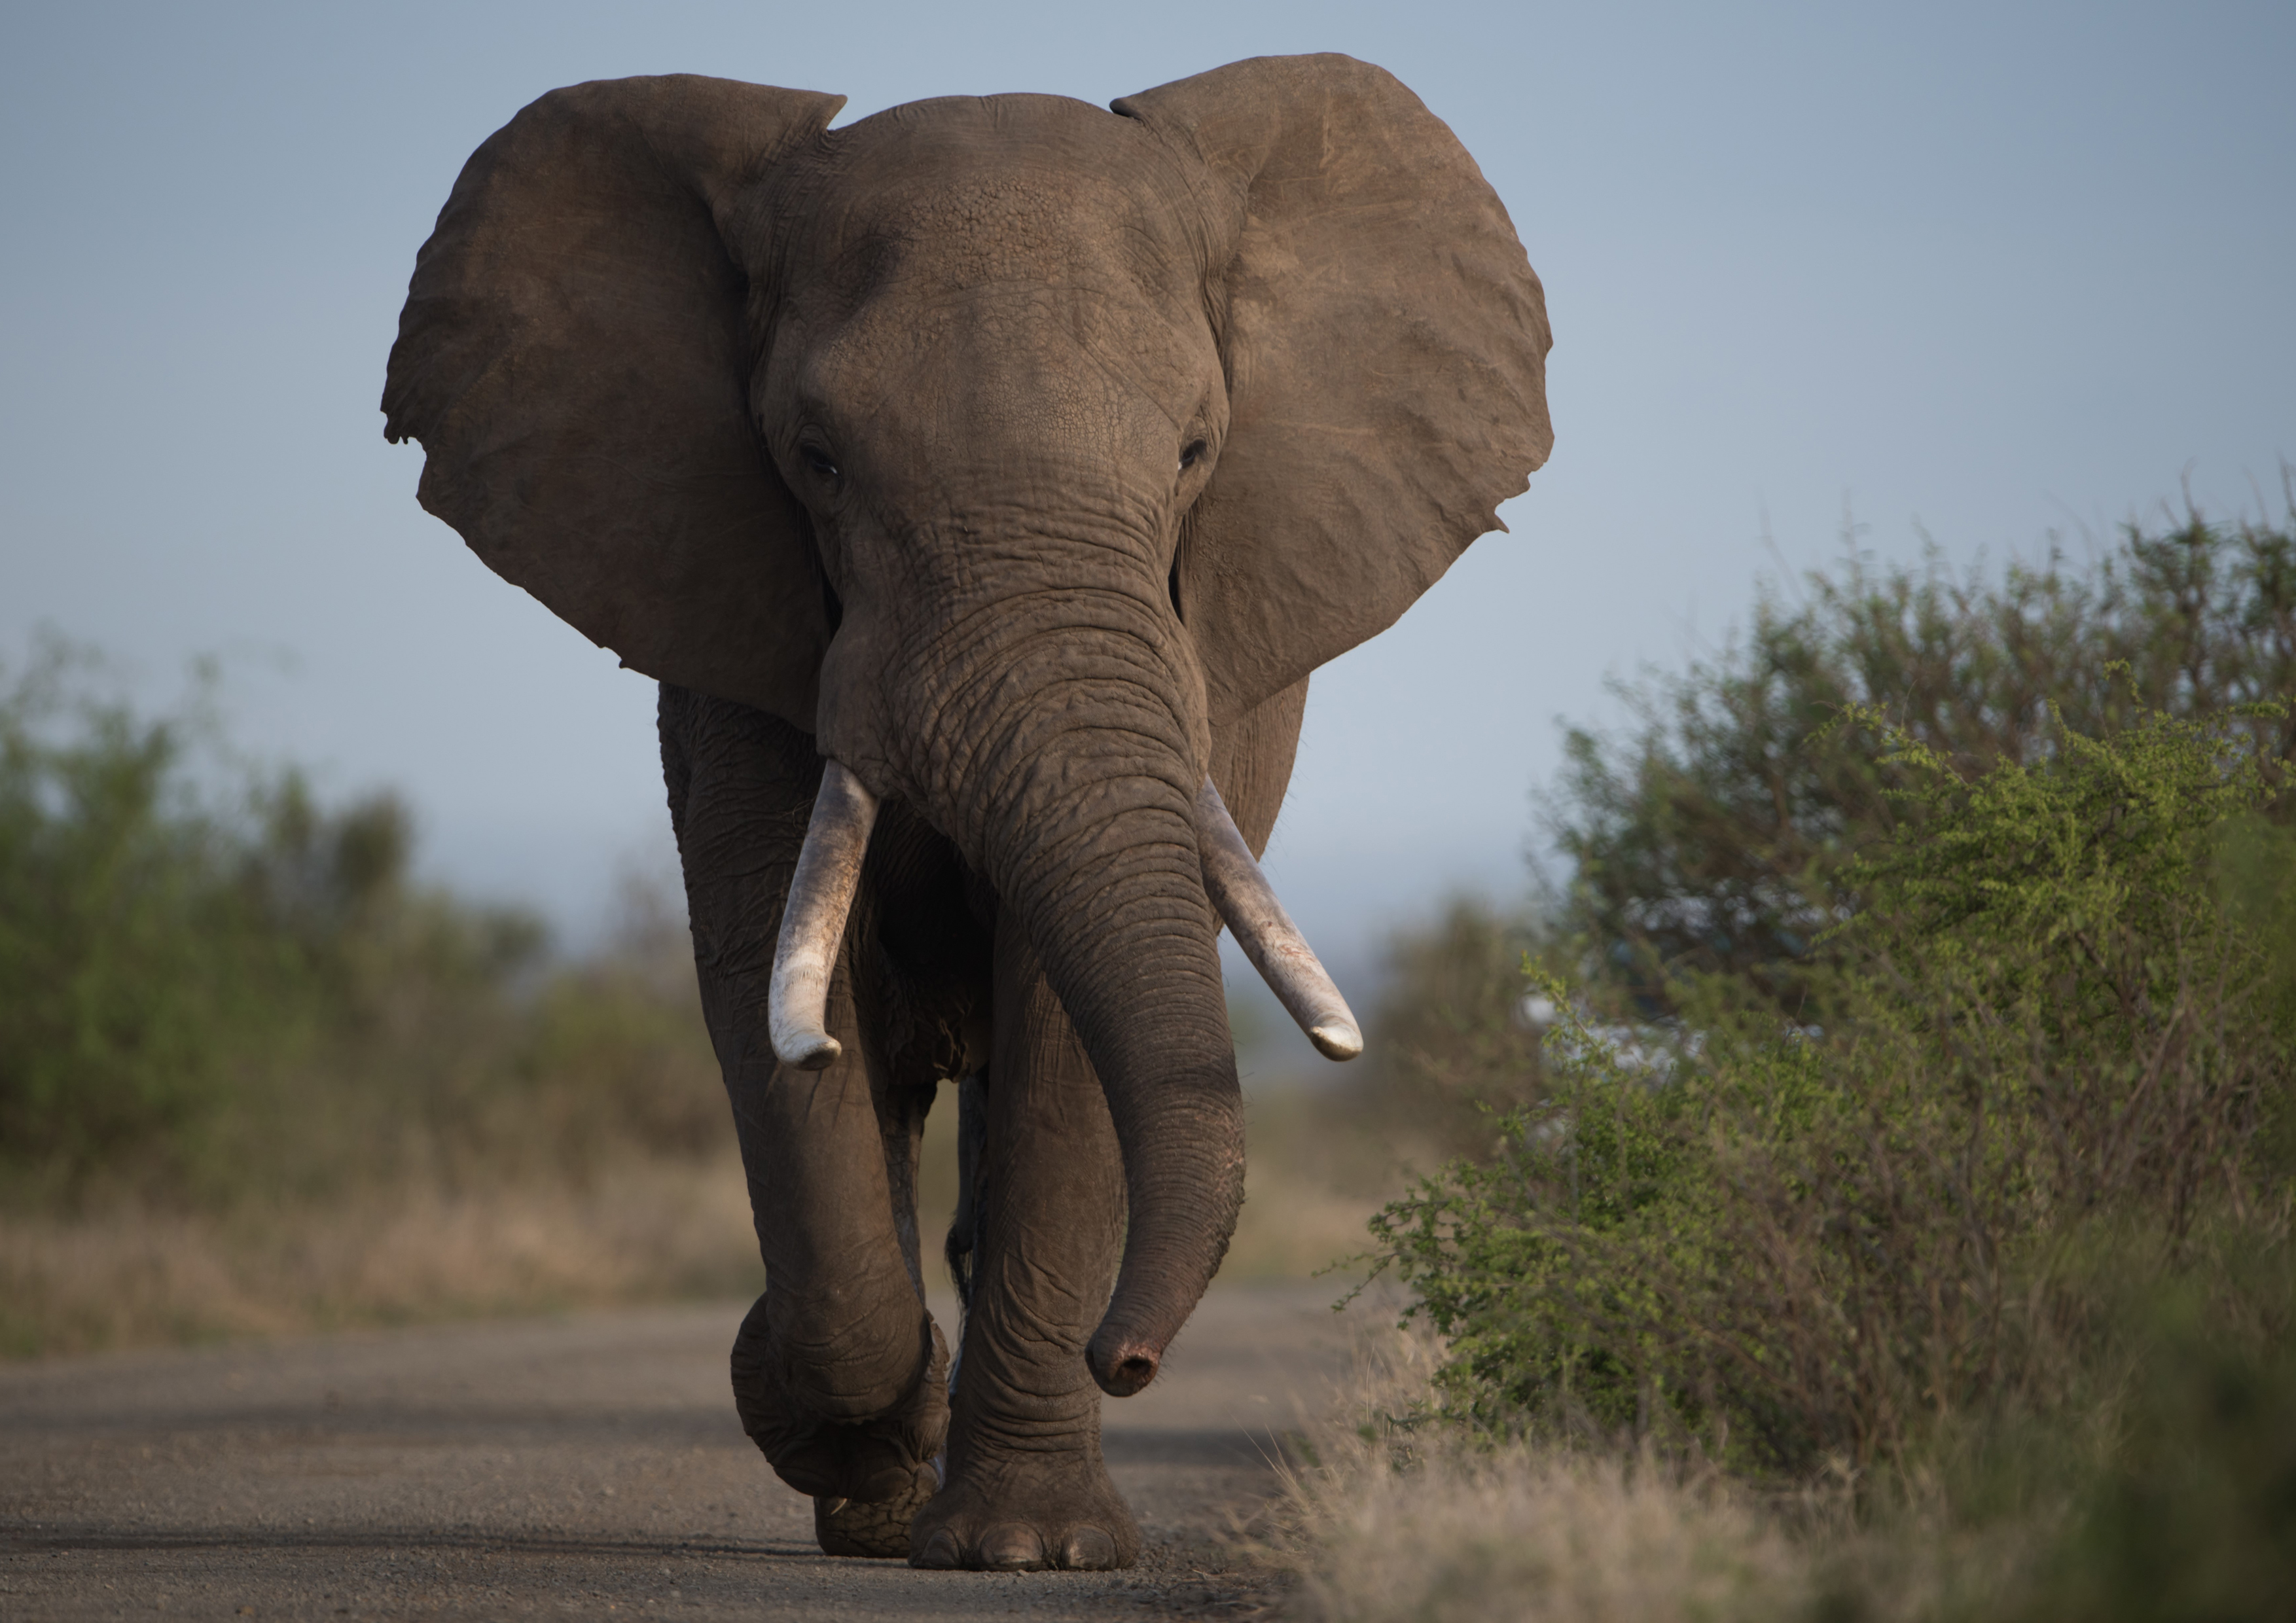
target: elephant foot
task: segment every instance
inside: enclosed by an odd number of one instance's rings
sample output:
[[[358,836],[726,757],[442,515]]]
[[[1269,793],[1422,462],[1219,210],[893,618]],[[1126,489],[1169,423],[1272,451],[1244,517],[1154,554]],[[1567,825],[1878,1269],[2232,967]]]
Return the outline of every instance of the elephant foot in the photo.
[[[908,1488],[895,1496],[873,1503],[824,1496],[814,1498],[816,1538],[824,1553],[837,1556],[899,1559],[910,1553],[912,1522],[938,1490],[939,1477],[930,1464],[919,1464],[914,1471]]]
[[[930,1496],[938,1478],[930,1462],[942,1448],[947,1423],[947,1351],[938,1327],[922,1322],[916,1367],[905,1389],[894,1389],[882,1413],[865,1419],[831,1419],[793,1394],[766,1336],[762,1299],[746,1319],[733,1352],[732,1371],[736,1406],[743,1426],[779,1477],[791,1488],[823,1503],[849,1504],[830,1519],[840,1527],[866,1522],[858,1506],[899,1504],[904,1532],[908,1516]],[[906,1541],[895,1547],[866,1553],[906,1553]]]
[[[1048,1570],[1104,1570],[1135,1565],[1142,1545],[1138,1526],[1097,1458],[1022,1455],[988,1470],[975,1466],[957,1474],[917,1513],[909,1532],[908,1555],[912,1567],[1008,1571]]]

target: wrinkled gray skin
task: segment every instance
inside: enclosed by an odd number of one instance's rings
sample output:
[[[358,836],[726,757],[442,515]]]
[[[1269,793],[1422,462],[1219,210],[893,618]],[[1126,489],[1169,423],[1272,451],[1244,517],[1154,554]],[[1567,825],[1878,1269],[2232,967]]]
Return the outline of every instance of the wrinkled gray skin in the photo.
[[[1240,1098],[1192,804],[1209,772],[1257,853],[1285,792],[1310,669],[1394,620],[1546,455],[1542,296],[1501,206],[1447,130],[1381,70],[1331,55],[1244,61],[1099,109],[1052,96],[933,100],[827,131],[838,98],[692,77],[593,83],[544,96],[473,155],[418,261],[384,398],[390,435],[425,447],[422,498],[495,567],[636,668],[661,678],[661,741],[708,1019],[731,1095],[769,1283],[734,1349],[734,1391],[744,1424],[784,1480],[815,1496],[824,1548],[988,1569],[1129,1564],[1140,1536],[1101,1463],[1097,1392],[1138,1390],[1219,1266],[1243,1194]],[[782,1067],[767,1038],[767,989],[780,915],[826,756],[883,799],[830,1001],[843,1057],[818,1073]],[[965,1081],[972,1185],[950,1250],[971,1275],[960,1381],[945,1398],[947,1356],[924,1307],[914,1175],[922,1118],[943,1078]]]

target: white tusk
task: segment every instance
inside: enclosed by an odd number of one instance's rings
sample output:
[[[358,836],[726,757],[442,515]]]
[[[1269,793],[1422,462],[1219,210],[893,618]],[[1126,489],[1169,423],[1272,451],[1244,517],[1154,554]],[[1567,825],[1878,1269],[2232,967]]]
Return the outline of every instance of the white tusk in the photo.
[[[774,1050],[783,1064],[808,1070],[822,1070],[838,1060],[842,1046],[826,1029],[827,998],[837,957],[878,807],[876,799],[841,763],[827,760],[785,905],[770,984],[769,1028]]]
[[[1323,1054],[1334,1061],[1350,1060],[1362,1053],[1362,1034],[1344,1000],[1275,894],[1209,776],[1198,796],[1196,807],[1201,863],[1207,893],[1214,907],[1271,989]]]

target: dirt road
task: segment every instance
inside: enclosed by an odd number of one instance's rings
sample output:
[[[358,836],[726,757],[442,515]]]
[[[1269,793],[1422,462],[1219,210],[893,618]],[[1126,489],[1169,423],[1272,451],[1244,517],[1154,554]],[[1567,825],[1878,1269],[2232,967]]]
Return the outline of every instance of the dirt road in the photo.
[[[734,1421],[725,1367],[741,1304],[348,1335],[249,1348],[130,1354],[0,1367],[0,1618],[55,1619],[134,1615],[329,1619],[624,1615],[865,1619],[1021,1615],[1046,1619],[1250,1614],[1271,1597],[1269,1579],[1225,1553],[1218,1535],[1272,1491],[1271,1441],[1345,1365],[1352,1320],[1329,1312],[1334,1289],[1316,1284],[1215,1289],[1147,1394],[1108,1406],[1107,1455],[1152,1544],[1143,1567],[1120,1574],[939,1574],[820,1555],[812,1542],[809,1503],[775,1480]]]

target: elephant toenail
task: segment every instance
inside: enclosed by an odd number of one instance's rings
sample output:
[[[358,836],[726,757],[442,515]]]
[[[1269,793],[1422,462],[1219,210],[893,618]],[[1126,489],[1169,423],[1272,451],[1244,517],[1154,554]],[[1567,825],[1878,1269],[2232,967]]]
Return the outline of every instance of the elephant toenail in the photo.
[[[1048,1565],[1042,1539],[1033,1529],[1020,1523],[1004,1523],[987,1531],[980,1544],[980,1566],[985,1570],[998,1571],[1041,1570]]]
[[[911,1556],[911,1566],[930,1570],[955,1570],[963,1565],[961,1546],[955,1535],[946,1528],[935,1531]]]
[[[1083,1527],[1071,1531],[1063,1550],[1063,1565],[1070,1570],[1104,1570],[1113,1569],[1118,1563],[1113,1538],[1104,1530],[1093,1527]]]

